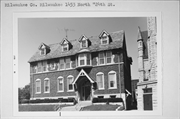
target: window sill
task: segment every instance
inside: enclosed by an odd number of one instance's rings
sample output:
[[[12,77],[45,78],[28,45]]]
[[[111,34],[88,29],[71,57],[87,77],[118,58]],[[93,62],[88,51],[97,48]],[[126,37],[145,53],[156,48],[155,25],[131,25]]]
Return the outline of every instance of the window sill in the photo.
[[[64,92],[64,90],[62,91],[56,91],[59,93]]]
[[[74,92],[74,90],[69,90],[66,92]]]
[[[41,92],[37,92],[34,94],[41,94]]]
[[[110,87],[107,89],[117,89],[117,87]]]
[[[51,93],[49,92],[43,92],[46,93]]]
[[[104,88],[100,88],[97,90],[106,90]]]

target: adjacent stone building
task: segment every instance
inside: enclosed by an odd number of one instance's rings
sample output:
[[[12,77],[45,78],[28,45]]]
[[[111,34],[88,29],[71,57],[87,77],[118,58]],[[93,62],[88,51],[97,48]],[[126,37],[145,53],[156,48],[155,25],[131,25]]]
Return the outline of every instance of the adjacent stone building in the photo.
[[[156,18],[154,17],[148,17],[147,20],[147,31],[141,31],[139,27],[138,30],[138,41],[137,39],[138,47],[138,62],[139,68],[138,66],[139,76],[139,83],[137,84],[138,100],[137,98],[138,104],[138,110],[156,110],[157,108],[157,38],[156,40],[157,31]]]
[[[59,43],[47,45],[43,43],[40,45],[36,53],[31,57],[29,61],[30,65],[30,76],[31,96],[31,100],[39,99],[52,98],[69,98],[74,97],[78,102],[87,100],[92,101],[93,97],[106,98],[112,98],[121,97],[126,105],[126,96],[127,92],[131,93],[131,70],[130,66],[132,62],[132,58],[128,57],[126,47],[125,35],[124,31],[118,31],[110,33],[104,30],[100,34],[99,36],[85,37],[87,36],[83,35],[78,39],[80,40],[72,39],[72,40],[65,38]]]

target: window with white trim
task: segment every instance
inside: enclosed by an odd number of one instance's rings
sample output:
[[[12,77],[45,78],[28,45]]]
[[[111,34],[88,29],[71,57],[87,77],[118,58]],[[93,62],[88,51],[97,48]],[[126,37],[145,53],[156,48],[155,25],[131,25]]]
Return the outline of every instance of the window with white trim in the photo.
[[[69,44],[67,43],[68,44],[63,44],[62,47],[63,52],[64,51],[68,51],[69,49]]]
[[[96,75],[96,80],[98,87],[98,89],[104,89],[104,73],[100,72],[99,71]]]
[[[44,93],[49,93],[50,91],[50,82],[49,78],[45,78],[47,79],[44,79]]]
[[[36,79],[36,84],[35,85],[36,89],[35,87],[36,91],[35,89],[36,93],[41,93],[41,80],[40,79]]]
[[[106,62],[107,64],[112,63],[112,52],[111,51],[107,51],[106,54]]]
[[[47,61],[43,61],[42,65],[43,69],[43,72],[46,72],[47,70]]]
[[[63,58],[61,59],[60,60],[60,70],[61,70],[65,69],[65,65],[64,58]]]
[[[37,68],[37,72],[42,72],[42,62],[38,62]]]
[[[53,70],[55,69],[56,65],[55,61],[51,61],[50,64],[50,69]]]
[[[100,52],[99,55],[99,63],[100,65],[105,64],[105,57],[104,52]]]
[[[105,32],[101,37],[101,44],[106,45],[104,44],[109,44],[109,39],[107,34]]]
[[[109,89],[117,88],[117,79],[116,72],[115,71],[111,71],[108,73],[108,77]]]
[[[88,52],[87,54],[79,54],[78,61],[79,66],[82,66],[91,65],[91,56]]]
[[[67,87],[68,91],[73,91],[74,90],[72,82],[73,82],[74,78],[71,74],[70,76],[67,77]]]
[[[81,42],[81,46],[82,48],[86,48],[87,46],[87,40],[82,40]]]
[[[57,79],[57,86],[58,92],[63,92],[64,90],[64,78],[61,76],[60,75]]]

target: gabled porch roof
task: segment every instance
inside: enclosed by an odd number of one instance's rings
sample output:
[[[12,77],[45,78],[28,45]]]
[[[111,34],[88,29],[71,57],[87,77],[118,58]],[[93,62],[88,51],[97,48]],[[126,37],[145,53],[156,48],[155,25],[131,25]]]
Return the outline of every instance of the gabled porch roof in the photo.
[[[81,75],[82,76],[86,76],[91,83],[94,83],[95,81],[89,77],[87,73],[82,69],[81,70],[76,78],[72,83],[74,85]]]

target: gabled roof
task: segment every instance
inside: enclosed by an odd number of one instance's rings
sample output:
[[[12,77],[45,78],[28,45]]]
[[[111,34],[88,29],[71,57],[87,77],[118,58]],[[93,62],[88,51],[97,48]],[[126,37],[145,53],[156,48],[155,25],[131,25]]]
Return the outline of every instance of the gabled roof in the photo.
[[[51,48],[44,43],[41,43],[38,48],[39,50],[44,46],[49,49]]]
[[[103,35],[104,37],[104,34],[108,36],[110,35],[107,31],[103,30],[99,36],[100,39]]]
[[[88,38],[84,35],[82,35],[79,40],[80,43],[82,40],[87,40]]]
[[[63,38],[60,44],[63,45],[61,44],[65,44],[70,43],[67,38]]]
[[[45,55],[41,55],[39,54],[39,50],[30,58],[29,62],[34,62],[42,60],[46,60],[48,59],[64,57],[74,55],[78,53],[81,49],[79,46],[79,44],[78,40],[74,39],[69,41],[71,43],[72,47],[71,49],[66,52],[62,52],[62,47],[60,43],[58,43],[47,45],[50,47],[50,51],[49,53]],[[124,36],[125,34],[123,30],[119,31],[118,31],[111,33],[110,34],[112,41],[107,45],[101,45],[101,41],[99,40],[99,36],[94,36],[87,38],[90,40],[91,44],[87,49],[91,52],[96,52],[105,50],[109,50],[114,49],[123,48]]]
[[[82,69],[81,70],[76,78],[72,83],[74,85],[81,75],[82,76],[86,76],[91,83],[94,83],[94,80],[91,79],[86,72]]]

